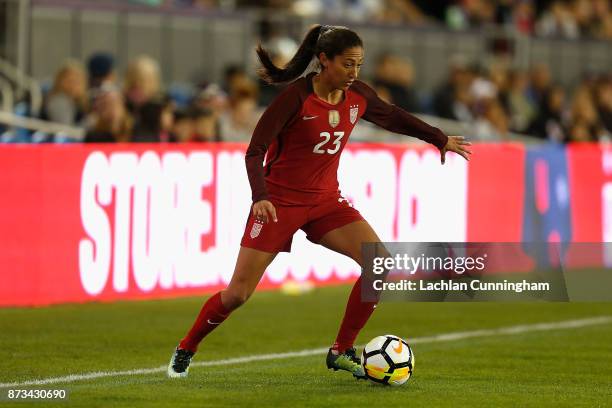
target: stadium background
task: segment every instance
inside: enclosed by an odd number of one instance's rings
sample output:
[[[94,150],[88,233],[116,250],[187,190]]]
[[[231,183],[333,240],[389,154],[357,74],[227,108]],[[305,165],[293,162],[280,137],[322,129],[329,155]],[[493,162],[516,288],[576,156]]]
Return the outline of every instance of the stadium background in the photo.
[[[440,2],[437,8],[422,2],[272,2],[256,6],[239,2],[178,2],[0,1],[4,22],[2,80],[2,173],[2,191],[7,200],[1,217],[5,238],[0,255],[1,269],[19,271],[17,283],[12,274],[3,274],[1,305],[22,305],[209,292],[228,282],[250,201],[242,157],[257,117],[278,90],[257,80],[253,47],[260,41],[271,49],[278,64],[289,60],[310,23],[337,20],[356,29],[365,40],[366,58],[362,75],[382,96],[453,134],[462,134],[477,142],[475,159],[468,165],[454,159],[441,168],[433,151],[414,140],[385,132],[363,122],[356,131],[341,163],[341,190],[360,209],[385,241],[529,241],[604,242],[612,239],[612,153],[610,149],[612,98],[609,2],[512,2]],[[299,235],[292,255],[280,255],[261,286],[273,287],[287,280],[333,282],[352,279],[359,272],[349,261],[315,248]],[[182,214],[180,226],[161,221],[174,214]],[[81,144],[77,142],[122,142],[121,146]],[[605,254],[592,262],[599,266],[612,262]],[[450,220],[440,220],[440,212],[446,211]],[[51,271],[47,266],[52,259],[58,266]],[[157,143],[144,146],[127,142]]]
[[[397,0],[375,1],[154,1],[0,0],[0,261],[0,304],[6,353],[3,385],[48,376],[102,369],[146,367],[184,330],[205,294],[221,288],[229,280],[250,203],[250,191],[244,167],[244,152],[256,119],[278,90],[257,81],[254,47],[260,41],[272,51],[278,64],[288,60],[311,23],[346,24],[364,38],[366,59],[361,76],[387,100],[400,105],[450,134],[462,134],[475,142],[473,159],[468,164],[454,155],[441,167],[437,151],[411,138],[390,134],[365,123],[357,127],[341,161],[339,180],[343,192],[367,218],[384,241],[612,242],[612,11],[610,1],[437,1]],[[277,291],[256,294],[252,308],[266,315],[266,305],[282,309],[295,301],[300,312],[268,315],[306,322],[307,301],[341,309],[342,288],[311,288],[352,282],[359,273],[355,263],[311,244],[299,232],[291,254],[280,255],[266,273],[260,289],[296,288],[303,298],[284,299]],[[371,324],[365,336],[392,328],[416,335],[611,314],[607,304],[563,306],[488,306],[488,310],[421,305],[388,306],[432,317],[400,323],[385,315]],[[149,352],[123,366],[104,358],[94,364],[70,363],[70,357],[52,348],[70,343],[70,329],[46,327],[45,316],[68,314],[80,321],[89,312],[108,324],[82,323],[86,333],[102,336],[101,326],[113,333],[99,349],[120,355],[134,329],[121,320],[122,314],[137,316],[139,308],[160,313],[150,335],[173,318],[161,310],[174,307],[185,315],[180,324],[171,323]],[[37,351],[36,340],[16,340],[37,327],[48,329],[49,364],[32,362],[24,370],[17,364],[20,346]],[[612,254],[604,250],[591,257],[569,256],[570,267],[611,268]],[[252,346],[241,343],[244,352],[274,352],[275,339],[264,336]],[[543,336],[529,345],[541,350],[566,341]],[[211,337],[211,349],[221,349],[232,336],[224,331]],[[103,305],[58,306],[40,309],[9,308],[100,301]],[[605,346],[596,340],[605,332],[591,328],[592,351]],[[195,296],[199,297],[152,303],[144,299]],[[295,345],[319,346],[325,341],[311,337],[305,345],[294,339]],[[576,334],[577,348],[589,342]],[[428,387],[416,390],[428,401]],[[291,339],[290,323],[280,329]],[[470,310],[475,321],[460,312]],[[227,382],[232,370],[220,377]]]

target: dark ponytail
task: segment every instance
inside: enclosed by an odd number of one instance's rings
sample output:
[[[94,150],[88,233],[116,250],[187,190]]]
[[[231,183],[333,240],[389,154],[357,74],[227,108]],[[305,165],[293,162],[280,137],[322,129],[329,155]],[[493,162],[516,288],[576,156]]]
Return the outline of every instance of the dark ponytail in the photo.
[[[271,84],[282,83],[291,81],[301,76],[308,67],[314,57],[323,52],[331,59],[340,54],[346,49],[357,46],[363,47],[362,41],[356,33],[345,27],[315,25],[306,35],[296,53],[283,69],[278,67],[272,62],[270,54],[259,44],[256,51],[262,66],[258,71],[259,76],[265,81]]]

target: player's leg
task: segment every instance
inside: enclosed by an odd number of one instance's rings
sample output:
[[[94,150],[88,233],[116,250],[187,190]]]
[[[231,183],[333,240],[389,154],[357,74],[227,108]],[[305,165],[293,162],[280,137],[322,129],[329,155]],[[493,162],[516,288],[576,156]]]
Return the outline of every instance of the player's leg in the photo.
[[[353,259],[357,263],[362,267],[362,243],[367,242],[373,243],[380,242],[380,239],[368,222],[362,219],[357,221],[352,222],[334,229],[322,236],[318,243],[329,249],[347,256]]]
[[[361,276],[354,285],[351,291],[337,337],[327,356],[327,367],[335,369],[345,369],[343,365],[350,366],[353,362],[353,374],[358,378],[363,375],[359,357],[356,356],[356,352],[353,346],[355,339],[370,317],[376,307],[377,301],[362,301],[361,294],[361,288],[363,276]],[[361,266],[363,265],[361,244],[365,242],[380,242],[379,238],[367,221],[359,220],[329,231],[319,240],[320,244],[334,251],[350,257]],[[354,367],[359,364],[359,368]]]
[[[251,296],[267,267],[279,251],[290,251],[292,237],[295,232],[303,223],[307,213],[307,208],[299,208],[276,205],[276,212],[280,221],[265,223],[255,217],[251,210],[249,214],[241,242],[241,246],[233,276],[227,288],[209,298],[202,308],[192,328],[176,349],[167,372],[171,377],[186,376],[190,361],[202,339],[223,322],[232,311],[241,305]]]
[[[237,259],[233,275],[227,288],[213,295],[204,305],[194,325],[187,335],[180,343],[179,348],[185,349],[195,352],[199,344],[204,337],[222,323],[231,312],[246,302],[252,294],[266,269],[273,260],[276,254],[245,247],[241,247]]]
[[[173,377],[183,377],[187,376],[190,362],[203,338],[215,329],[228,317],[231,312],[246,302],[252,294],[266,269],[277,254],[244,247],[241,246],[232,278],[227,288],[210,297],[204,305],[189,332],[180,342],[173,355],[168,368],[168,376]]]

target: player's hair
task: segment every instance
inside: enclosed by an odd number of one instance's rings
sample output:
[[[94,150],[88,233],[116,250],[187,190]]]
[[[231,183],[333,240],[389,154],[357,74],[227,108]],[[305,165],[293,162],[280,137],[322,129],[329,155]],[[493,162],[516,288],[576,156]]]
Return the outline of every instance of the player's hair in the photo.
[[[306,35],[292,59],[288,62],[284,68],[279,68],[272,62],[272,58],[267,50],[260,45],[256,48],[256,51],[262,66],[258,71],[259,76],[265,81],[271,84],[289,82],[301,76],[308,67],[314,56],[319,56],[322,51],[331,60],[337,55],[342,54],[346,49],[354,47],[363,47],[363,43],[360,37],[353,31],[345,27],[339,26],[331,26],[315,25]]]

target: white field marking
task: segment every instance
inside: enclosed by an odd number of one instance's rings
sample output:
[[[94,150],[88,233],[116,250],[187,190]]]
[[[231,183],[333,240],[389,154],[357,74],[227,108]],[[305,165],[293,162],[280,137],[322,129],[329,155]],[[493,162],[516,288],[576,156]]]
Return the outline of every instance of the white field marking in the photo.
[[[462,332],[454,332],[430,336],[408,339],[409,344],[419,344],[452,341],[480,337],[521,334],[522,333],[577,328],[612,323],[612,315],[556,322],[511,326],[492,329],[486,329]],[[120,371],[94,372],[82,374],[76,374],[60,377],[54,377],[36,380],[8,383],[0,383],[0,388],[34,386],[59,383],[66,383],[101,378],[166,373],[167,365],[155,368],[139,369]],[[324,354],[328,351],[328,347],[324,348],[310,349],[292,352],[254,355],[242,357],[192,363],[190,367],[205,367],[248,363],[258,361],[277,360],[290,358]]]

